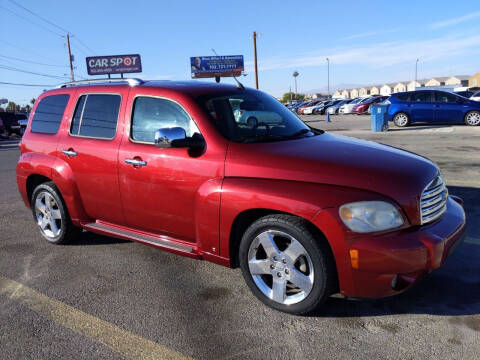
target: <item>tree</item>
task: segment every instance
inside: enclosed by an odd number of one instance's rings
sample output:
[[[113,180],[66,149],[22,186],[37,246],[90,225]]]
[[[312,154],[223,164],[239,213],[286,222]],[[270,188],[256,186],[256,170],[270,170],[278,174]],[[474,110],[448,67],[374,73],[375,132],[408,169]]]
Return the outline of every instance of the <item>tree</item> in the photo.
[[[16,107],[16,103],[12,101],[10,101],[7,106],[7,110],[14,111],[15,111]]]
[[[304,94],[296,94],[292,92],[287,92],[282,96],[282,100],[280,100],[284,103],[288,102],[292,99],[293,100],[302,100],[306,97],[305,96]]]

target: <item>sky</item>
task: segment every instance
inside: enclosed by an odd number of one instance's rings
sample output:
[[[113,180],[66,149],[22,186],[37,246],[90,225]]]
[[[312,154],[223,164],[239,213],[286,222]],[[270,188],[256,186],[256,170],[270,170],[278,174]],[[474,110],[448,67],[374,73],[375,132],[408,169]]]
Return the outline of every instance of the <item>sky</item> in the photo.
[[[181,80],[190,79],[189,57],[197,56],[226,55],[244,55],[246,72],[239,80],[246,86],[254,87],[252,31],[260,33],[257,42],[259,77],[259,88],[277,97],[294,88],[293,72],[298,71],[298,92],[327,89],[327,56],[330,60],[330,89],[413,80],[415,75],[415,62],[418,57],[418,79],[436,76],[471,75],[480,71],[480,1],[407,0],[399,1],[320,1],[246,0],[233,2],[225,1],[104,0],[86,1],[54,0],[0,0],[0,82],[43,85],[38,87],[19,86],[0,84],[0,97],[25,105],[49,86],[68,81],[69,71],[65,34],[70,32],[76,78],[91,78],[86,73],[85,56],[140,53],[142,60],[143,73],[131,75],[147,79]],[[226,77],[222,82],[234,82]]]

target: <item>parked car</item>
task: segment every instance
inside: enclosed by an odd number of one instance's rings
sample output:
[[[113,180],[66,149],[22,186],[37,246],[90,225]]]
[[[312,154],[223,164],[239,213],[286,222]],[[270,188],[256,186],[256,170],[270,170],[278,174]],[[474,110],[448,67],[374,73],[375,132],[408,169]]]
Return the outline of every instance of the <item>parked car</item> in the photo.
[[[342,105],[339,110],[339,114],[348,114],[352,113],[353,107],[366,98],[364,97],[358,97],[354,99],[350,102],[350,103]]]
[[[377,102],[376,104],[381,105],[388,105],[390,104],[389,100],[389,96],[383,96],[383,99]],[[372,106],[370,106],[367,111],[368,114],[372,114],[371,113]]]
[[[437,90],[419,90],[410,92],[397,93],[390,96],[390,103],[388,111],[389,121],[393,121],[396,126],[403,127],[413,123],[446,124],[457,124],[464,123],[471,126],[476,126],[480,125],[480,103],[451,93]]]
[[[468,99],[476,101],[480,101],[480,91],[475,93]]]
[[[461,242],[465,229],[465,215],[461,199],[449,194],[438,167],[428,159],[396,148],[324,132],[309,127],[271,96],[257,90],[217,83],[145,81],[137,79],[114,79],[67,84],[41,94],[34,105],[32,115],[20,144],[20,156],[17,167],[17,184],[25,205],[30,208],[41,236],[53,245],[75,240],[81,229],[134,241],[177,254],[230,267],[240,267],[250,289],[262,302],[276,309],[295,314],[304,314],[315,310],[332,294],[339,292],[348,297],[373,298],[393,295],[403,292],[433,270],[439,268]],[[277,113],[282,122],[270,123],[269,116],[252,128],[235,117],[231,104],[256,103],[258,111]],[[206,270],[195,276],[208,276]]]
[[[323,100],[325,101],[320,101],[315,103],[315,104],[309,106],[304,109],[303,114],[307,115],[308,114],[314,114],[314,110],[319,107],[324,105],[325,103],[329,101],[330,100]]]
[[[314,101],[310,101],[304,104],[300,107],[298,108],[297,113],[298,114],[305,114],[305,110],[307,110],[307,115],[308,114],[311,114],[310,110],[311,107],[315,107],[317,104],[321,102],[321,100],[312,100]]]
[[[329,114],[338,114],[339,112],[340,107],[351,102],[353,100],[347,99],[343,100],[342,100],[336,104],[329,107],[328,108],[327,110]]]
[[[233,107],[233,111],[235,118],[236,122],[240,124],[245,124],[251,127],[258,126],[262,123],[268,123],[270,124],[281,123],[281,117],[275,112],[267,111],[258,104],[258,102],[253,102],[241,101],[238,105]]]
[[[332,100],[334,99],[327,101],[317,105],[313,110],[313,113],[316,114],[325,114],[326,109],[331,106],[334,105],[340,101],[338,100]]]
[[[384,96],[374,96],[363,100],[363,101],[357,104],[353,107],[352,112],[357,114],[359,115],[368,113],[368,111],[371,105],[374,104],[378,103],[386,99],[388,97]]]
[[[454,94],[465,97],[466,98],[470,98],[476,93],[473,91],[469,90],[466,90],[462,91],[454,92]]]
[[[20,113],[16,113],[15,115],[20,126],[20,135],[24,135],[22,134],[24,133],[28,122],[28,118],[29,114]]]
[[[21,127],[17,119],[17,118],[13,112],[0,112],[0,120],[2,121],[3,127],[2,131],[0,134],[3,137],[9,137],[13,134],[21,135]]]

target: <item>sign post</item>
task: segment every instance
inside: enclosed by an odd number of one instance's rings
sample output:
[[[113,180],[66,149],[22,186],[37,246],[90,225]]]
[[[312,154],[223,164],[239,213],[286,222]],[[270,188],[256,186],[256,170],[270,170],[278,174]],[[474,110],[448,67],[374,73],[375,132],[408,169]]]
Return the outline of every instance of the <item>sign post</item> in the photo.
[[[108,74],[109,79],[111,74],[121,74],[122,79],[124,73],[135,73],[142,72],[141,58],[139,54],[132,54],[130,55],[117,55],[101,56],[87,57],[86,60],[87,67],[87,71],[89,75],[99,75]]]
[[[233,77],[242,75],[244,68],[244,62],[243,55],[232,55],[228,56],[199,56],[190,58],[191,74],[191,78],[207,78],[214,77],[218,83],[221,77]]]

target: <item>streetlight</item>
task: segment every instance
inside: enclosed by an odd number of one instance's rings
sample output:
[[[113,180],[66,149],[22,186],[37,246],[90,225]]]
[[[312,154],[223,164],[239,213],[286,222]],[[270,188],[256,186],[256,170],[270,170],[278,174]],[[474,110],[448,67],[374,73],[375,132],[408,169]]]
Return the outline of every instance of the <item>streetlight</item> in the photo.
[[[417,57],[415,67],[415,88],[416,90],[417,82],[418,66],[419,59]]]
[[[327,64],[327,92],[329,96],[330,94],[330,89],[329,72],[329,59],[328,57],[326,58]]]
[[[295,71],[294,70],[293,75],[295,82],[295,95],[297,95],[297,82],[296,78],[297,78],[299,74],[298,71]]]

